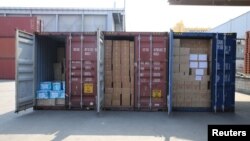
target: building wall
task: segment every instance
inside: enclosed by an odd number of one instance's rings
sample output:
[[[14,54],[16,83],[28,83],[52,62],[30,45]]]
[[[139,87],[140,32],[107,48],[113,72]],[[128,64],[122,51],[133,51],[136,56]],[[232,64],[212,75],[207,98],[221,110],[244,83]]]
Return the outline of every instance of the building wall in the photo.
[[[210,31],[213,32],[236,32],[237,34],[237,38],[245,38],[246,31],[250,31],[250,11],[233,19],[216,27],[211,29]]]
[[[85,32],[96,31],[98,27],[99,28],[103,31],[116,31],[115,27],[119,27],[118,31],[124,31],[124,23],[116,20],[115,16],[120,18],[123,21],[124,11],[123,9],[103,9],[105,10],[99,9],[65,9],[59,8],[61,9],[49,8],[0,8],[0,16],[35,16],[42,20],[42,25],[44,33],[45,32]]]

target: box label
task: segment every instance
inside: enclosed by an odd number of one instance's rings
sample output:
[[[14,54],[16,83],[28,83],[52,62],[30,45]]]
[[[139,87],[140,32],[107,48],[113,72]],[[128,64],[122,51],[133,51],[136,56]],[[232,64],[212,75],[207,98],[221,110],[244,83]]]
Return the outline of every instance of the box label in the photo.
[[[93,93],[93,84],[91,83],[85,83],[84,86],[84,93],[90,93],[88,94]]]
[[[162,94],[161,95],[161,90],[156,89],[154,90],[153,91],[153,95],[152,93],[153,98],[161,98]]]

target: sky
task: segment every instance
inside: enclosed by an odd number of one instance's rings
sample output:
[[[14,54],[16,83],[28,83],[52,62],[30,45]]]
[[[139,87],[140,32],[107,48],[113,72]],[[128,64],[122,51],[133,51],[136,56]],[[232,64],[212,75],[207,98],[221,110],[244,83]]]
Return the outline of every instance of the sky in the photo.
[[[125,0],[126,18],[126,31],[154,31],[158,32],[165,31],[169,31],[170,28],[173,28],[176,23],[182,20],[186,27],[208,27],[212,28],[217,26],[246,12],[250,11],[250,7],[234,7],[224,6],[226,7],[218,6],[174,6],[168,4],[167,0]],[[57,7],[68,8],[66,7],[75,8],[100,8],[104,9],[109,8],[124,8],[124,0],[0,0],[0,7]]]

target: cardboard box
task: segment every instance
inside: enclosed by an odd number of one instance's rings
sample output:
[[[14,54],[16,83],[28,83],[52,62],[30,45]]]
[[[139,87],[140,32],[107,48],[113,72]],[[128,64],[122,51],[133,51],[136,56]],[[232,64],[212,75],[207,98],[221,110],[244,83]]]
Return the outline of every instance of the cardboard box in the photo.
[[[121,99],[117,100],[112,99],[112,106],[117,107],[121,106],[121,104],[120,100]]]
[[[117,88],[121,88],[121,81],[114,81],[113,83],[113,87],[114,89]],[[114,91],[114,92],[115,92],[116,91]]]
[[[131,95],[135,95],[135,91],[134,88],[130,88],[130,91]]]
[[[189,56],[189,60],[192,61],[197,61],[198,59],[198,54],[190,54]]]
[[[194,69],[198,68],[198,62],[192,61],[190,61],[189,65],[190,63],[189,68],[194,68]]]
[[[104,71],[105,75],[105,79],[107,77],[112,77],[113,71],[111,70],[106,70]]]
[[[175,64],[173,65],[174,69],[173,72],[175,73],[179,73],[180,71],[180,64]]]
[[[113,40],[113,44],[111,45],[113,45],[113,49],[116,48],[120,48],[121,43],[119,43],[121,42],[117,40]]]
[[[122,106],[130,106],[130,94],[122,94]]]
[[[131,93],[130,97],[131,99],[130,104],[133,108],[134,104],[134,96],[136,95],[132,94]]]
[[[104,65],[105,72],[106,71],[111,71],[112,69],[112,64],[108,64],[108,63]]]
[[[130,88],[122,88],[121,91],[122,89],[122,94],[128,94],[126,95],[130,94]]]
[[[180,39],[174,39],[174,47],[179,47],[180,45]]]
[[[185,72],[185,74],[189,74],[189,64],[187,63],[185,64],[180,64],[180,72]]]
[[[110,47],[112,47],[112,40],[105,40],[104,44],[105,46],[105,48]]]
[[[180,47],[180,56],[183,55],[189,55],[190,53],[190,48]]]
[[[173,52],[174,50],[174,56],[179,56],[180,54],[180,48],[175,46],[174,46],[173,50],[174,48]]]
[[[108,107],[112,105],[112,94],[109,94],[105,93],[104,98],[105,103],[103,104],[107,107]]]
[[[199,82],[200,86],[200,90],[208,90],[209,86],[208,88],[208,81],[203,81]]]
[[[181,55],[180,58],[180,64],[188,64],[189,62],[189,55]]]
[[[113,94],[113,88],[106,88],[105,86],[105,95],[106,93],[109,94]]]
[[[174,56],[174,66],[176,64],[180,64],[180,56]]]
[[[206,76],[208,75],[204,76],[203,77],[202,81],[210,81],[210,76]]]
[[[112,76],[105,76],[105,82],[104,80],[105,84],[105,87],[112,87],[112,83],[113,81]]]
[[[130,88],[131,86],[130,81],[122,81],[122,88]]]

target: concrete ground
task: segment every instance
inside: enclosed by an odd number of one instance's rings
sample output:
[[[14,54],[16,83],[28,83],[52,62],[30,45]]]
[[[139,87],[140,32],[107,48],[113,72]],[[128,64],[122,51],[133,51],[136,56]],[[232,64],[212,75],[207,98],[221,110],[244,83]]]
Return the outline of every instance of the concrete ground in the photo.
[[[166,112],[127,112],[105,111],[99,116],[93,111],[33,111],[32,109],[21,112],[17,114],[14,113],[15,103],[15,86],[13,81],[0,81],[0,141],[7,141],[21,140],[30,141],[42,141],[51,140],[55,141],[64,140],[68,141],[73,140],[113,141],[140,141],[138,140],[147,141],[176,141],[183,140],[187,141],[191,140],[196,141],[202,141],[207,140],[207,124],[250,124],[250,95],[240,94],[242,93],[236,93],[236,113],[220,113],[196,112],[175,112],[169,117]]]

